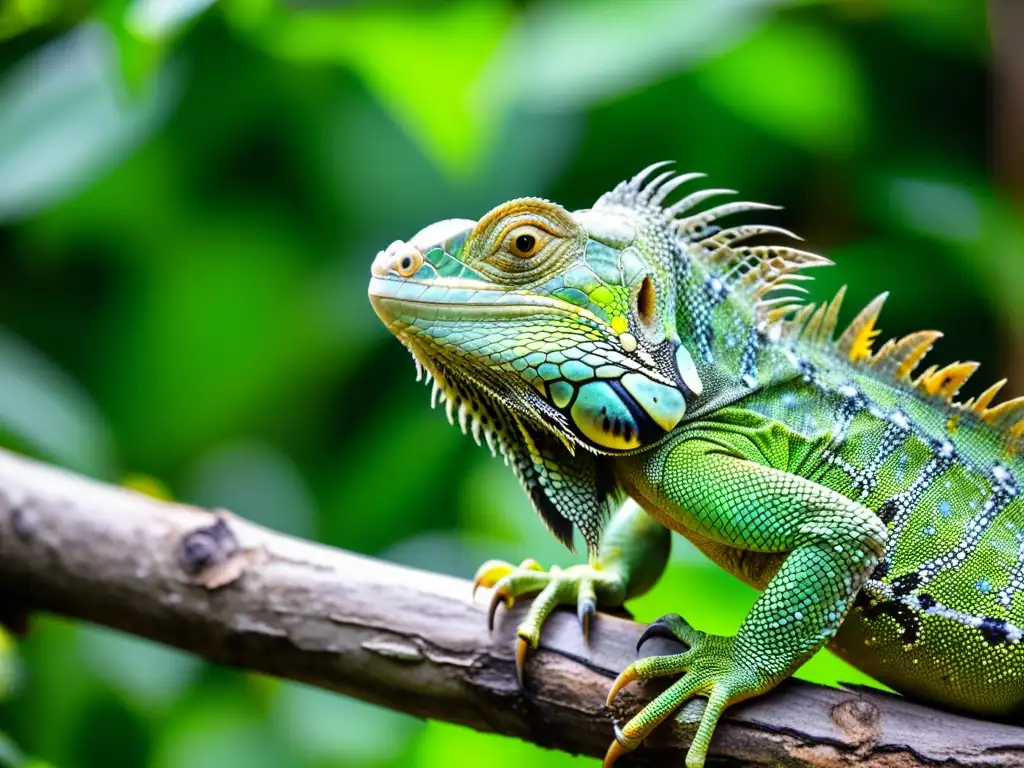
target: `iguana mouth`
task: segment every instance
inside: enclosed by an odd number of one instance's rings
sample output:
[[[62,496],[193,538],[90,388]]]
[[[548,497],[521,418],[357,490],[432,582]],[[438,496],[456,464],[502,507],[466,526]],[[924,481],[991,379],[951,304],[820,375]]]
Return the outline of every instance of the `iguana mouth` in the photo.
[[[452,312],[452,319],[466,318],[515,319],[528,314],[559,314],[585,320],[609,337],[615,336],[614,330],[602,319],[587,309],[556,298],[485,288],[467,281],[422,281],[389,276],[371,276],[367,294],[376,313],[387,325],[399,319],[394,309],[405,309],[414,317],[428,308],[439,309],[449,308]]]

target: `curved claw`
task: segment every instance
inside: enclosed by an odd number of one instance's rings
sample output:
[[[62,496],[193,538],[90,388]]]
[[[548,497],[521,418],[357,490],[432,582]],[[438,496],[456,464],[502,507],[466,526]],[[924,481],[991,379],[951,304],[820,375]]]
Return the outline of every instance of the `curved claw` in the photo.
[[[635,670],[635,666],[631,664],[617,676],[610,689],[606,699],[606,706],[610,706],[618,692],[627,685],[637,680],[638,676]]]
[[[602,768],[609,768],[621,757],[633,749],[623,745],[624,736],[617,723],[613,731],[615,732],[615,738],[609,746],[602,764]]]
[[[597,606],[596,599],[588,597],[579,601],[577,607],[577,614],[585,644],[589,646],[590,636],[590,628],[592,616],[596,613]]]
[[[677,614],[666,614],[649,625],[638,640],[637,649],[638,653],[643,643],[654,637],[661,637],[678,641],[692,649],[701,644],[706,637],[706,633],[695,629],[681,616]]]
[[[514,602],[513,598],[506,592],[502,589],[495,589],[491,597],[488,609],[488,627],[489,631],[493,631],[494,627],[494,618],[499,604],[504,602],[507,608],[511,608]]]
[[[520,689],[524,689],[524,671],[526,658],[530,645],[527,639],[521,637],[517,637],[515,652],[515,663],[517,679]]]
[[[665,620],[665,616],[651,623],[643,632],[637,642],[636,649],[639,653],[644,643],[653,638],[663,638],[673,640],[679,640],[669,625]]]

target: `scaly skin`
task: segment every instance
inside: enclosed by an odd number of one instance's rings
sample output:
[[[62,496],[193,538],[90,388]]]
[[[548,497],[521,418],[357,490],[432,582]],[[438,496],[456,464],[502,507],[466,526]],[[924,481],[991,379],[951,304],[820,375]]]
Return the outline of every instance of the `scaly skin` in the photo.
[[[673,614],[654,622],[644,635],[673,635],[689,647],[681,654],[640,659],[621,673],[608,697],[636,678],[683,675],[616,732],[604,764],[609,766],[694,695],[707,696],[707,708],[687,757],[687,766],[702,766],[714,728],[725,707],[771,689],[826,643],[861,669],[906,695],[992,717],[1017,718],[1024,697],[1024,397],[992,406],[1000,384],[962,405],[952,399],[977,366],[966,362],[910,377],[940,334],[925,331],[872,349],[883,296],[861,311],[838,340],[833,340],[842,294],[818,308],[793,297],[804,270],[830,263],[820,256],[790,248],[740,246],[743,240],[783,230],[748,225],[721,230],[714,222],[727,214],[768,207],[739,202],[696,212],[701,201],[724,190],[701,191],[665,207],[666,196],[696,176],[654,175],[659,163],[605,195],[589,210],[572,212],[533,197],[505,203],[478,221],[443,221],[377,255],[368,292],[376,312],[427,372],[452,419],[507,458],[547,526],[569,547],[576,527],[588,545],[589,564],[545,572],[534,562],[484,564],[476,584],[493,588],[490,617],[500,602],[539,593],[518,631],[517,669],[555,606],[576,605],[585,632],[595,607],[615,607],[654,584],[667,559],[669,530],[686,535],[714,561],[763,592],[733,638],[704,634]],[[612,507],[632,497],[610,521]]]

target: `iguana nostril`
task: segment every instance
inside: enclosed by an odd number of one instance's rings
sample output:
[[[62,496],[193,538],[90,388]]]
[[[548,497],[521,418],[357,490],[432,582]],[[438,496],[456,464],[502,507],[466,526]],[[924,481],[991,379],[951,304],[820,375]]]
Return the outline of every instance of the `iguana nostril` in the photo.
[[[383,251],[379,252],[372,265],[371,270],[372,274],[379,277],[385,277],[392,272],[396,273],[402,277],[409,277],[417,272],[422,265],[424,260],[422,252],[413,246],[403,241],[398,240],[393,242]]]

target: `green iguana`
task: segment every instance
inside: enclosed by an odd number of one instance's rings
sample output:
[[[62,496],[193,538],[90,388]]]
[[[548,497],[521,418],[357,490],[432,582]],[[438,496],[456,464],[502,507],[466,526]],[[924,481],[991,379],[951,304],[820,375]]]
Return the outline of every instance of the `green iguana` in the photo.
[[[443,220],[377,254],[368,291],[376,313],[408,349],[460,425],[509,461],[547,527],[571,549],[574,526],[587,543],[589,563],[545,572],[534,562],[484,564],[475,581],[494,589],[491,612],[500,601],[539,592],[518,632],[516,655],[520,677],[527,647],[536,647],[542,624],[557,605],[576,604],[584,630],[597,606],[618,606],[652,586],[667,562],[670,530],[685,535],[712,560],[762,592],[734,637],[699,632],[676,614],[660,618],[642,636],[674,636],[689,647],[683,654],[642,658],[625,669],[612,686],[608,702],[631,680],[683,675],[616,732],[603,764],[608,767],[693,696],[707,696],[707,707],[688,754],[687,766],[703,766],[713,729],[726,706],[772,689],[823,645],[903,694],[990,717],[1019,717],[1024,695],[1024,397],[992,405],[1004,381],[962,404],[952,400],[978,365],[957,363],[911,376],[941,334],[924,330],[872,349],[884,294],[862,310],[836,341],[834,337],[843,291],[820,307],[800,301],[805,270],[832,262],[794,248],[742,245],[755,236],[790,233],[771,226],[717,226],[726,215],[773,207],[739,201],[700,211],[701,202],[729,190],[705,190],[666,204],[672,191],[703,174],[675,175],[659,162],[601,197],[590,209],[572,212],[543,199],[525,198],[503,203],[479,220]]]

